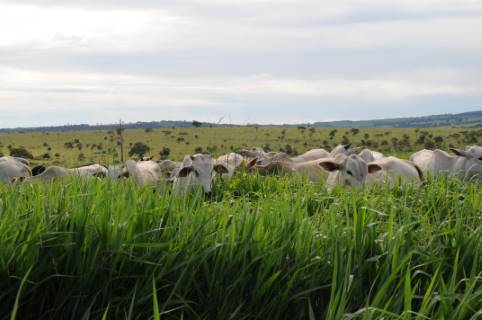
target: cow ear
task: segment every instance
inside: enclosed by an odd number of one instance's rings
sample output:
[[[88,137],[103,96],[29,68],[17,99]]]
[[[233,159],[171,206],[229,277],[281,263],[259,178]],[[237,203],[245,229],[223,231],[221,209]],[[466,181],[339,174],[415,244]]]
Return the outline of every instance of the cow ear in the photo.
[[[256,158],[252,159],[250,162],[249,161],[246,165],[247,170],[249,170],[255,166],[256,166],[257,162],[258,162],[258,158]]]
[[[466,152],[462,150],[455,148],[449,148],[450,152],[451,151],[458,156],[460,156],[469,158],[472,156]]]
[[[189,167],[184,167],[179,171],[177,175],[179,176],[177,177],[182,177],[180,178],[186,177],[193,171],[193,167],[191,166],[187,166]]]
[[[370,163],[369,165],[368,163],[368,173],[374,173],[382,170],[382,169],[379,165],[374,163]]]
[[[330,160],[325,160],[327,161],[321,161],[319,164],[322,168],[330,172],[342,169],[340,164]]]
[[[222,164],[217,164],[215,165],[214,166],[214,170],[218,173],[222,174],[223,173],[228,173],[228,169]]]

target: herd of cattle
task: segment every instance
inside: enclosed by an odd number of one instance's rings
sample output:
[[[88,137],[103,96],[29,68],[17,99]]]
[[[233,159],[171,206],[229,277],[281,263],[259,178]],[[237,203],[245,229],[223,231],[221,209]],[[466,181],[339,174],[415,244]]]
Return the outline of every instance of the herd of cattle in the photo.
[[[312,181],[324,180],[330,190],[336,185],[353,186],[383,182],[393,184],[399,180],[404,182],[421,183],[426,175],[454,175],[464,179],[470,179],[482,183],[482,146],[469,146],[462,150],[453,148],[449,149],[456,155],[452,156],[441,150],[422,150],[412,154],[409,161],[391,156],[386,157],[381,153],[367,149],[360,151],[348,145],[339,145],[330,152],[323,149],[313,149],[299,156],[291,157],[282,152],[266,152],[261,148],[245,149],[216,158],[206,154],[187,155],[181,163],[168,160],[155,161],[150,158],[144,158],[138,161],[128,160],[125,164],[106,167],[99,164],[92,164],[76,168],[65,168],[57,166],[37,166],[31,169],[27,159],[9,156],[0,157],[0,181],[8,185],[16,181],[28,182],[37,180],[49,181],[59,177],[74,175],[85,177],[107,177],[113,180],[130,177],[139,185],[155,185],[172,183],[174,193],[183,194],[201,186],[205,193],[211,193],[213,178],[216,174],[226,174],[230,179],[237,170],[244,170],[262,175],[282,174],[291,175],[305,175]]]

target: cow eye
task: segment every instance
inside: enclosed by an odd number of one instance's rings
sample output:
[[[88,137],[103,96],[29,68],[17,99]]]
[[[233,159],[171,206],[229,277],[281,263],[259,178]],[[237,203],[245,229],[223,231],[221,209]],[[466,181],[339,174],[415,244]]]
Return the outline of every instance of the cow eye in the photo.
[[[353,173],[351,171],[347,171],[347,173],[348,175],[353,176]]]
[[[482,157],[478,159],[478,160],[482,161]]]
[[[199,174],[198,171],[194,171],[197,178],[198,176],[199,178]]]

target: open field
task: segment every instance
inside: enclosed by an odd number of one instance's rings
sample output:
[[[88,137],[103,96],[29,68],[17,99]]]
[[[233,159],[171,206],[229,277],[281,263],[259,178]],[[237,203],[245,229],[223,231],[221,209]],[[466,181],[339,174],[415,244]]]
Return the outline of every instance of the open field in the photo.
[[[107,179],[82,180],[71,176],[48,183],[15,183],[12,187],[0,186],[0,319],[327,319],[479,319],[482,315],[482,190],[481,185],[450,178],[429,179],[423,186],[399,185],[392,189],[383,184],[372,188],[327,190],[323,183],[312,183],[301,177],[265,177],[239,172],[230,182],[216,176],[212,195],[208,197],[198,192],[181,197],[171,194],[168,186],[138,187],[128,178],[112,183]],[[203,151],[218,155],[245,147],[257,146],[297,154],[316,147],[332,148],[341,141],[404,157],[417,149],[482,144],[482,130],[444,129],[352,129],[254,128],[204,128],[123,131],[125,159],[132,143],[143,142],[151,147],[150,153],[157,158],[162,147],[170,148],[169,159],[180,159],[186,154]],[[70,166],[90,162],[111,163],[120,161],[117,132],[112,131],[81,131],[77,132],[9,133],[0,135],[1,150],[5,154],[22,145],[36,158],[31,162]]]
[[[251,127],[242,128],[187,128],[143,130],[139,129],[125,130],[123,134],[124,140],[124,153],[126,158],[131,145],[137,142],[146,143],[151,149],[150,153],[158,160],[160,151],[164,146],[170,149],[169,159],[180,160],[184,155],[195,153],[196,151],[209,152],[215,155],[221,155],[243,147],[263,146],[267,149],[290,151],[294,154],[303,152],[312,148],[323,147],[329,149],[341,142],[351,142],[355,145],[368,147],[377,150],[406,157],[410,152],[424,148],[441,148],[446,149],[451,146],[462,147],[469,144],[482,144],[482,129],[440,128],[423,129],[391,128],[376,128],[353,130],[345,128],[330,129]],[[0,153],[9,154],[9,147],[25,146],[37,160],[33,163],[59,164],[69,166],[98,161],[101,165],[120,161],[120,149],[117,143],[118,139],[115,129],[109,131],[48,132],[4,133],[0,134]],[[335,130],[334,134],[330,135]]]
[[[322,184],[314,184],[299,178],[247,176],[241,173],[229,183],[217,179],[212,199],[196,193],[183,198],[134,186],[129,180],[113,183],[103,180],[80,181],[75,179],[47,184],[17,184],[9,188],[0,185],[0,318],[35,319],[55,318],[158,319],[338,319],[345,317],[355,319],[478,319],[482,314],[482,190],[480,186],[449,179],[432,180],[419,190],[406,186],[398,186],[392,190],[380,185],[374,189],[351,190],[337,189],[329,194]]]

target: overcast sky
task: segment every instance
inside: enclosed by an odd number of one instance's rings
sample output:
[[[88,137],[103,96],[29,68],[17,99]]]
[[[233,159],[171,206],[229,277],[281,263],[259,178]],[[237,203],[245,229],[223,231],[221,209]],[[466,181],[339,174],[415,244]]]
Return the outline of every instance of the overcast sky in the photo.
[[[0,127],[32,126],[83,123],[110,123],[121,119],[127,122],[182,119],[234,123],[254,123],[310,122],[343,119],[363,119],[462,112],[482,109],[482,1],[450,0],[351,1],[297,0],[52,0],[0,0]]]

